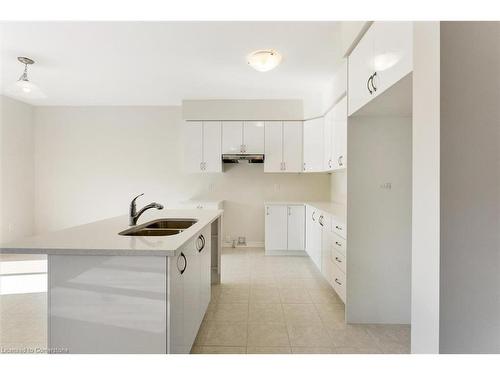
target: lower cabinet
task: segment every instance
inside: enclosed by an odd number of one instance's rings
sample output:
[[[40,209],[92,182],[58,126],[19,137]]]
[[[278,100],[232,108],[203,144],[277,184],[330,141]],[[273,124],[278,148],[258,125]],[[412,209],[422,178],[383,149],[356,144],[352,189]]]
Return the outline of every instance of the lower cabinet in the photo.
[[[321,211],[318,210],[314,207],[308,205],[306,208],[306,252],[310,257],[319,270],[321,271],[322,253],[322,236],[324,221],[324,216]]]
[[[304,205],[266,205],[265,208],[266,215],[265,220],[265,247],[266,251],[303,251],[305,246],[305,209]]]
[[[168,352],[176,354],[186,354],[190,352],[209,303],[211,295],[211,243],[210,239],[211,233],[210,225],[185,246],[181,248],[176,256],[169,259],[168,312]]]

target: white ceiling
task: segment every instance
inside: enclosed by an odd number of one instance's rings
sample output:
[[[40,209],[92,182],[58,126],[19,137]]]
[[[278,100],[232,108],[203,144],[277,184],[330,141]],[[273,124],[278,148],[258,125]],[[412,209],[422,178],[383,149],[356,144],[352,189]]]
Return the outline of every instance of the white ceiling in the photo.
[[[29,71],[30,79],[44,91],[48,98],[41,100],[30,100],[30,104],[43,105],[179,105],[183,99],[305,99],[320,94],[331,81],[334,69],[340,59],[339,26],[337,22],[13,22],[2,24],[2,82],[4,88],[16,81],[24,67],[16,61],[17,56],[29,56],[37,62]],[[275,48],[283,54],[283,63],[274,70],[264,73],[256,72],[245,63],[248,52],[263,48]]]

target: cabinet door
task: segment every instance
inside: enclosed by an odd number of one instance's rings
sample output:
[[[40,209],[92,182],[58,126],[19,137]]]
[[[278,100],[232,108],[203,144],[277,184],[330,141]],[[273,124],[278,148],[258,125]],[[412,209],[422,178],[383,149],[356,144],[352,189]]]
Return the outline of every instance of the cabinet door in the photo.
[[[302,121],[285,121],[283,124],[283,167],[285,172],[301,172],[303,169],[303,126]]]
[[[184,300],[183,277],[181,271],[184,267],[185,263],[182,250],[174,257],[169,257],[169,275],[168,273],[169,283],[168,301],[169,311],[168,315],[169,321],[169,327],[167,333],[169,337],[168,346],[168,352],[172,354],[185,354],[189,353],[188,348],[185,347],[184,338]]]
[[[374,40],[373,35],[373,24],[365,34],[351,53],[348,60],[348,84],[349,106],[349,115],[354,113],[372,99],[373,95],[370,91],[374,91],[368,87],[368,80],[374,72],[372,61]]]
[[[188,348],[188,352],[190,351],[196,337],[201,321],[199,318],[200,310],[200,257],[195,245],[195,241],[192,241],[184,247],[184,253],[186,257],[186,266],[183,274],[184,298],[184,340],[185,348]]]
[[[203,158],[204,163],[203,172],[222,172],[221,145],[221,126],[220,122],[204,122],[203,127]]]
[[[334,151],[332,164],[333,164],[334,169],[339,169],[347,167],[347,99],[345,96],[335,107],[333,123],[333,137],[334,145],[333,149]]]
[[[211,299],[211,230],[209,226],[200,234],[197,244],[198,253],[200,257],[200,305],[199,303],[200,310],[198,319],[200,324],[205,314]]]
[[[266,206],[265,231],[265,244],[266,250],[287,250],[287,206],[275,205]]]
[[[287,206],[288,221],[287,234],[287,249],[291,251],[303,251],[305,247],[305,207],[301,205],[294,206]]]
[[[324,122],[324,134],[323,138],[324,142],[323,167],[323,170],[328,171],[334,168],[333,162],[334,150],[334,139],[333,141],[334,131],[333,129],[334,125],[334,119],[335,107],[325,115]]]
[[[265,149],[264,172],[283,172],[283,126],[282,122],[275,121],[265,122]]]
[[[203,168],[203,122],[195,121],[193,122],[185,122],[184,127],[184,166],[185,170],[190,173],[198,172],[202,172]]]
[[[324,120],[322,116],[321,118],[312,120],[304,121],[304,171],[309,172],[317,172],[322,171],[323,165],[323,150],[324,146],[323,141],[323,122]]]
[[[243,152],[243,121],[222,121],[222,154],[238,154]]]
[[[377,89],[374,96],[379,95],[413,70],[413,22],[399,22],[387,21],[385,22],[374,22],[371,28],[373,33],[374,42],[373,55],[373,70],[377,73],[374,79],[374,85]]]
[[[307,254],[312,257],[314,246],[315,248],[314,237],[314,228],[316,224],[317,217],[316,210],[310,206],[306,206],[306,247],[305,249]]]
[[[334,267],[332,256],[333,249],[332,248],[332,240],[333,242],[332,236],[334,235],[325,230],[323,230],[322,237],[322,254],[321,271],[326,280],[333,286],[333,277],[332,279],[333,265]]]
[[[245,121],[243,127],[243,152],[247,154],[263,154],[265,146],[265,125],[263,121]]]

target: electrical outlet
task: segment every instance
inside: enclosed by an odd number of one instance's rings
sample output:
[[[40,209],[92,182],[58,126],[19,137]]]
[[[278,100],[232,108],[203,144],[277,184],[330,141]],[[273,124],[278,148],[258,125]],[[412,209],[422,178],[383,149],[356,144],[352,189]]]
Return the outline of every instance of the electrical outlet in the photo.
[[[392,188],[392,184],[391,182],[387,182],[382,184],[379,186],[383,189],[385,189],[390,190]]]

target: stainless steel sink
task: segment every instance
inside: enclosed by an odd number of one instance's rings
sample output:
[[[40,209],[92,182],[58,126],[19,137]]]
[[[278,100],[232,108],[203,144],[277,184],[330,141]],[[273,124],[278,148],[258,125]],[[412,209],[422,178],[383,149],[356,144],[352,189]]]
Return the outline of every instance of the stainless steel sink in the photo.
[[[194,219],[160,219],[158,220],[152,221],[145,224],[145,228],[151,228],[172,229],[187,229],[198,221]]]
[[[119,233],[119,235],[134,236],[168,236],[180,234],[184,230],[188,228],[197,222],[197,219],[170,218],[164,218],[155,220],[136,226],[127,229]]]

